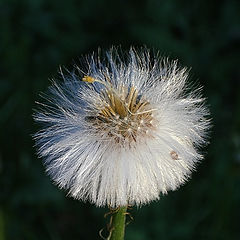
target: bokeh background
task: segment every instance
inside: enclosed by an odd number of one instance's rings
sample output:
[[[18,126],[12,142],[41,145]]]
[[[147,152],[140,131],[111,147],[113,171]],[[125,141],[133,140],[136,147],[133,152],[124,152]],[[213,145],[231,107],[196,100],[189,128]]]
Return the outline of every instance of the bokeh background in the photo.
[[[99,47],[107,48],[113,45],[121,45],[124,50],[132,46],[146,46],[157,50],[173,59],[179,59],[180,63],[191,68],[191,79],[204,86],[204,95],[207,97],[213,121],[210,145],[204,149],[206,157],[193,174],[192,179],[177,191],[170,193],[159,201],[138,209],[134,208],[131,212],[134,220],[126,229],[126,240],[177,240],[204,239],[219,240],[240,239],[240,230],[239,226],[240,216],[240,35],[240,2],[236,0],[200,0],[184,1],[164,0],[135,1],[105,0],[70,0],[66,1],[52,0],[0,0],[0,163],[0,240],[59,240],[100,239],[98,232],[109,220],[102,217],[108,210],[65,197],[65,193],[54,186],[44,172],[41,160],[37,158],[31,135],[39,128],[32,120],[33,109],[41,91],[45,91],[50,83],[48,79],[56,76],[59,65],[69,66],[83,54],[90,53]]]

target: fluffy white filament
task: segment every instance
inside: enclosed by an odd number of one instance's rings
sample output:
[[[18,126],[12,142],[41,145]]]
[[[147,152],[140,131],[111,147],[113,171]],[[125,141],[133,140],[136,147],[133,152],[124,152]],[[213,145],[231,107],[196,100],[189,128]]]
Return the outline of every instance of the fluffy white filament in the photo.
[[[201,145],[205,143],[205,137],[209,126],[208,111],[204,105],[204,100],[201,96],[199,88],[191,92],[186,84],[188,74],[185,68],[179,68],[176,61],[172,62],[150,55],[149,51],[143,49],[139,54],[133,48],[128,53],[121,57],[116,50],[107,51],[102,61],[94,54],[87,58],[88,70],[83,76],[77,66],[78,73],[69,73],[65,75],[61,72],[62,81],[54,82],[45,98],[45,102],[41,104],[41,108],[34,116],[35,120],[41,123],[43,128],[35,136],[39,154],[44,160],[47,172],[58,186],[68,190],[69,194],[77,199],[88,200],[100,207],[106,205],[113,207],[128,205],[140,205],[158,199],[160,195],[176,189],[188,179],[196,164],[202,157],[198,150]]]

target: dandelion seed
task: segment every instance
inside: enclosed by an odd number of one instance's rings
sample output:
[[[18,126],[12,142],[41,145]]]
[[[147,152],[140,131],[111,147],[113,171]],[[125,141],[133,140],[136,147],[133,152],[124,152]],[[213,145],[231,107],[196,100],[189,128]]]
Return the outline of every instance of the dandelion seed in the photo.
[[[178,155],[175,151],[171,151],[171,153],[170,154],[172,159],[174,160],[178,160]]]
[[[175,190],[188,179],[196,164],[202,157],[198,149],[206,142],[205,138],[209,127],[208,111],[204,104],[204,100],[197,89],[190,93],[186,90],[188,86],[186,82],[188,75],[186,68],[179,68],[176,61],[172,62],[162,59],[157,56],[151,56],[147,50],[138,53],[132,48],[127,55],[128,60],[123,61],[115,49],[107,52],[102,64],[94,54],[88,62],[88,71],[86,75],[69,74],[65,75],[61,72],[62,81],[54,82],[50,88],[49,99],[34,116],[36,121],[42,123],[43,127],[35,136],[39,154],[44,160],[47,172],[58,186],[67,190],[71,196],[77,199],[90,201],[98,206],[108,205],[114,207],[132,205],[141,205],[157,199],[163,194],[170,190]]]

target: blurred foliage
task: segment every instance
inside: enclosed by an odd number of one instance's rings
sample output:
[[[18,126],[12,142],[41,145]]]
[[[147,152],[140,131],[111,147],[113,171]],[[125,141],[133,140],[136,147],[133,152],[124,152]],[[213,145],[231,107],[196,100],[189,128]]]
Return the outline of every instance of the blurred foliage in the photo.
[[[69,65],[81,55],[95,50],[99,47],[107,48],[112,45],[120,45],[127,49],[130,45],[139,46],[145,45],[157,50],[173,59],[178,58],[182,64],[192,68],[191,77],[193,81],[197,79],[200,84],[204,86],[204,95],[207,96],[213,119],[213,125],[210,144],[205,150],[206,158],[193,175],[192,180],[175,192],[170,193],[159,201],[131,211],[135,220],[127,227],[126,238],[131,240],[160,239],[172,240],[209,239],[213,240],[240,239],[239,221],[240,217],[239,205],[240,201],[240,76],[239,60],[240,56],[240,4],[239,0],[197,1],[152,0],[146,1],[70,0],[66,1],[52,0],[0,0],[0,73],[0,199],[0,240],[15,240],[24,239],[29,240],[100,239],[98,232],[106,223],[103,214],[109,210],[103,209],[65,197],[65,193],[54,186],[45,174],[41,161],[37,158],[31,136],[37,129],[32,119],[32,111],[41,91],[45,91],[49,83],[49,78],[55,76],[59,65]]]

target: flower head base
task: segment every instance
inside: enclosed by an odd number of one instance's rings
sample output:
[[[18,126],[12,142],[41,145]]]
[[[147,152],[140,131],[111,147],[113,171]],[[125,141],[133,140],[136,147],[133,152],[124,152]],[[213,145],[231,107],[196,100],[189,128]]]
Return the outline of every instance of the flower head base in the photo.
[[[176,62],[169,62],[156,56],[150,56],[149,51],[144,50],[138,54],[132,48],[127,56],[128,60],[124,63],[115,49],[106,53],[105,65],[99,60],[95,60],[94,55],[87,59],[88,65],[88,72],[83,75],[77,76],[74,72],[66,77],[61,71],[62,82],[54,83],[50,90],[51,96],[48,100],[48,104],[42,104],[42,110],[35,114],[35,120],[42,123],[45,127],[35,135],[40,155],[44,158],[47,171],[55,182],[61,187],[68,190],[70,195],[77,199],[89,200],[99,206],[109,205],[113,207],[135,204],[140,205],[159,198],[160,194],[177,188],[187,180],[196,164],[202,157],[197,148],[205,143],[206,132],[209,127],[208,111],[204,105],[204,99],[200,97],[199,89],[189,93],[186,86],[187,72],[185,68],[178,68]]]

